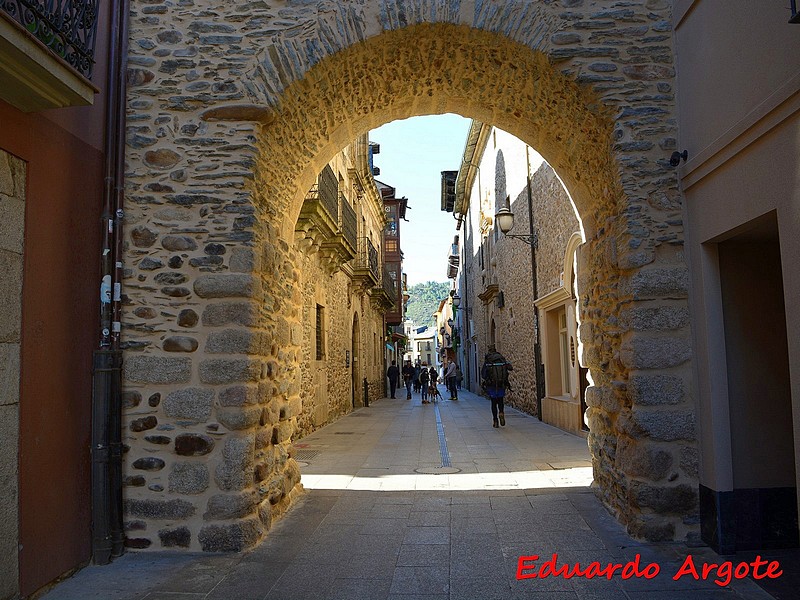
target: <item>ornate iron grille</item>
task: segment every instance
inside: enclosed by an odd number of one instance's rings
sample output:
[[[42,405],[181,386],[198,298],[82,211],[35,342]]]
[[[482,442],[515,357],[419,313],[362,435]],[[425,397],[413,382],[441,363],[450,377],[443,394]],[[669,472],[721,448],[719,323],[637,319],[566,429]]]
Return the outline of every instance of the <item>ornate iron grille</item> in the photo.
[[[358,225],[356,212],[346,200],[344,197],[340,197],[340,202],[342,210],[342,220],[341,227],[344,238],[350,243],[353,249],[357,249],[357,235]]]
[[[338,180],[334,172],[330,166],[326,166],[319,176],[318,182],[319,201],[334,223],[338,223],[339,215],[339,203]]]
[[[382,284],[384,290],[387,294],[396,303],[398,299],[398,295],[396,277],[397,274],[384,267],[383,272]]]
[[[63,59],[74,69],[87,79],[91,78],[93,69],[98,15],[98,0],[0,0],[0,9],[49,48],[51,52]]]
[[[377,250],[368,238],[366,240],[367,258],[369,269],[377,282],[380,274],[379,271],[379,267],[378,254]]]

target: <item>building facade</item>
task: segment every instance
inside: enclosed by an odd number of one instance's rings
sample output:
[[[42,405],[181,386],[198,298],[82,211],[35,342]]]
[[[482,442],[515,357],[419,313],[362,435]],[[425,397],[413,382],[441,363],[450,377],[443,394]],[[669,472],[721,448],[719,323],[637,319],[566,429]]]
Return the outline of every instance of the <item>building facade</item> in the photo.
[[[93,556],[92,489],[92,439],[93,355],[101,340],[101,269],[104,244],[103,232],[120,224],[113,212],[103,213],[120,181],[114,163],[124,144],[123,73],[120,78],[121,41],[126,32],[123,3],[89,1],[77,3],[0,3],[0,438],[0,599],[26,597],[58,577],[87,563]],[[94,559],[108,562],[112,540],[104,538],[102,553]],[[113,545],[121,553],[123,536],[118,528]],[[96,454],[109,453],[107,442]]]
[[[798,180],[800,125],[800,73],[795,58],[800,52],[800,23],[790,23],[787,2],[766,2],[755,8],[751,3],[734,2],[722,12],[714,1],[676,1],[673,20],[678,47],[679,151],[687,151],[680,168],[681,186],[685,200],[681,217],[688,223],[686,249],[691,269],[690,314],[682,307],[664,307],[657,318],[676,326],[691,319],[696,355],[694,402],[700,436],[699,490],[702,539],[720,552],[798,545],[798,495],[800,444],[800,275],[796,265],[800,256],[800,186]],[[649,388],[651,402],[673,407],[682,388],[672,372],[665,370],[658,388]],[[678,212],[677,202],[663,207]],[[691,60],[702,51],[703,61]]]
[[[586,385],[581,386],[581,367],[578,358],[578,316],[575,285],[575,253],[582,239],[580,223],[566,191],[553,170],[536,151],[510,134],[473,120],[456,182],[454,208],[461,216],[460,224],[464,239],[457,278],[462,308],[458,313],[458,328],[465,333],[460,355],[468,387],[480,391],[480,369],[489,344],[493,344],[513,365],[507,403],[573,433],[580,433],[586,427],[581,406]],[[494,216],[503,208],[510,210],[514,217],[512,235],[502,234]]]
[[[371,151],[366,134],[342,150],[320,173],[317,184],[310,191],[296,228],[299,243],[306,248],[300,285],[303,292],[303,360],[300,365],[302,382],[301,405],[297,420],[296,435],[301,437],[369,402],[383,396],[385,311],[394,309],[396,300],[392,295],[395,280],[384,282],[387,272],[384,235],[389,214],[384,211],[384,200],[372,176]]]
[[[732,2],[647,0],[607,12],[595,2],[542,2],[251,3],[243,6],[202,0],[175,3],[133,2],[79,3],[97,9],[92,81],[73,68],[86,60],[54,53],[4,5],[0,10],[0,243],[2,307],[0,333],[3,447],[2,596],[27,595],[91,557],[91,399],[93,395],[92,354],[111,337],[113,359],[126,350],[122,386],[110,383],[114,417],[101,416],[118,438],[99,446],[119,463],[126,435],[126,518],[131,546],[225,549],[224,538],[254,544],[271,518],[287,507],[300,476],[289,450],[302,405],[304,350],[312,336],[305,319],[316,315],[299,287],[342,254],[306,256],[295,233],[310,188],[338,152],[358,136],[391,120],[450,111],[494,124],[537,149],[561,177],[581,218],[583,239],[577,262],[580,361],[592,370],[586,409],[597,493],[632,533],[652,540],[702,538],[723,552],[762,543],[796,544],[796,527],[774,532],[773,523],[797,523],[798,396],[797,241],[797,35],[785,2]],[[130,30],[125,89],[119,90],[119,46],[113,40],[115,16],[123,37]],[[456,311],[465,316],[462,348],[478,356],[473,304]],[[195,492],[210,477],[225,491],[213,500]],[[135,485],[167,467],[176,483]],[[119,230],[124,214],[125,230],[119,250],[105,245],[106,232]],[[122,534],[101,538],[105,553],[120,552]],[[104,211],[104,195],[126,200],[124,212]],[[367,345],[369,327],[341,324]],[[185,524],[209,513],[202,535]],[[120,517],[118,489],[106,511]],[[339,364],[344,344],[325,350]],[[463,279],[465,304],[477,282]],[[401,271],[392,292],[404,302]],[[556,319],[559,340],[571,336]]]

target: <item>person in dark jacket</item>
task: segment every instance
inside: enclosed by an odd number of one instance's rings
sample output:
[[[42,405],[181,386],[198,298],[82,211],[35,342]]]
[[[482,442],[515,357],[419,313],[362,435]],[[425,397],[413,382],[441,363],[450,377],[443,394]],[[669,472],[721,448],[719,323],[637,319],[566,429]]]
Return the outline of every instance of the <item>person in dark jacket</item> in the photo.
[[[419,379],[420,386],[421,392],[421,399],[423,404],[431,403],[428,399],[428,394],[429,382],[430,376],[427,367],[423,364],[420,372]]]
[[[387,370],[387,376],[389,381],[390,387],[390,397],[395,400],[395,395],[400,375],[400,371],[396,364],[396,361],[393,360],[390,367]]]
[[[411,400],[412,396],[412,382],[414,375],[414,368],[412,365],[410,360],[408,360],[402,369],[402,373],[405,387],[406,387],[407,399]]]
[[[493,427],[505,426],[504,405],[504,398],[506,391],[509,387],[508,372],[513,370],[513,366],[496,349],[495,345],[491,344],[488,349],[481,371],[482,386],[490,397],[493,420]]]

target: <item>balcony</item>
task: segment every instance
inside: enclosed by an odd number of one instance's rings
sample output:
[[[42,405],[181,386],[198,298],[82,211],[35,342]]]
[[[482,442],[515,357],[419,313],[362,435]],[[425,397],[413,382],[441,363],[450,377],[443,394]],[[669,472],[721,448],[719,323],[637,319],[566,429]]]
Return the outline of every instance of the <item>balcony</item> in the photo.
[[[0,97],[21,110],[27,112],[72,106],[92,104],[97,89],[90,83],[94,62],[99,6],[98,0],[0,0]]]
[[[321,246],[322,253],[332,257],[337,269],[344,263],[349,261],[357,256],[357,217],[355,211],[340,192],[337,204],[339,211],[336,221],[336,226],[333,233]]]
[[[331,166],[326,166],[318,177],[318,181],[307,194],[295,228],[299,246],[303,251],[318,252],[324,268],[330,273],[336,272],[345,263],[357,256],[357,215],[338,188],[338,180]]]
[[[363,237],[359,239],[359,253],[354,265],[353,270],[354,280],[357,280],[367,287],[377,286],[381,281],[378,252],[369,238]]]
[[[372,289],[370,296],[374,306],[389,313],[395,310],[396,305],[397,307],[398,293],[396,283],[389,270],[384,266],[380,277],[377,281],[378,285]],[[402,320],[394,319],[387,313],[387,324],[390,320],[398,323]]]

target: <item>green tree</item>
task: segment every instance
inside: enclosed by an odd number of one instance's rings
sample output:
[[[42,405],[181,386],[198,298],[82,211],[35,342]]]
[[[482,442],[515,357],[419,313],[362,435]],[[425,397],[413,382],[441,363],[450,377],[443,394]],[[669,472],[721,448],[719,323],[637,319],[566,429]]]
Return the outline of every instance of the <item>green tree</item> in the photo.
[[[429,281],[424,283],[420,283],[409,287],[409,300],[406,318],[411,319],[418,326],[431,325],[433,313],[438,309],[439,302],[448,296],[451,286],[450,282],[439,282]]]

